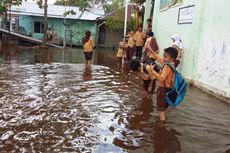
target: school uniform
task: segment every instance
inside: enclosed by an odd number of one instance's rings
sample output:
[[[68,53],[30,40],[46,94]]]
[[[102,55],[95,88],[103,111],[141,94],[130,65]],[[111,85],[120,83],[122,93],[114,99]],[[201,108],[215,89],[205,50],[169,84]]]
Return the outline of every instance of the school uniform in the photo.
[[[142,55],[142,50],[144,42],[144,33],[139,31],[137,31],[134,36],[134,37],[136,41],[136,58],[141,59]]]
[[[173,78],[174,73],[172,69],[167,65],[165,65],[160,72],[161,73],[158,73],[154,71],[152,71],[152,72],[158,81],[157,98],[157,110],[160,111],[167,111],[165,110],[169,107],[168,106],[166,102],[166,91],[170,89],[171,89],[171,88],[173,84],[172,80]],[[174,64],[173,62],[172,64]]]
[[[86,61],[87,60],[91,60],[92,59],[93,51],[94,43],[92,39],[90,38],[87,42],[83,44],[84,53]]]
[[[130,61],[132,60],[134,50],[135,42],[134,36],[132,35],[133,36],[129,36],[128,41],[127,55],[127,60]]]

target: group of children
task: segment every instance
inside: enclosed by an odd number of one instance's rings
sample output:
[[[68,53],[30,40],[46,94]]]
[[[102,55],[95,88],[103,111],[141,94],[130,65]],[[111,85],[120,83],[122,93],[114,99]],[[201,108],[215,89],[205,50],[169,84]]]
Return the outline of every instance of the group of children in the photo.
[[[155,90],[156,84],[157,79],[158,90],[157,88],[157,111],[158,109],[161,122],[166,120],[166,111],[168,107],[166,100],[166,91],[170,90],[173,86],[173,82],[174,72],[171,66],[177,67],[180,63],[183,47],[181,39],[178,35],[174,35],[171,37],[172,43],[170,47],[164,49],[163,59],[158,55],[159,51],[159,47],[152,31],[150,31],[145,34],[142,32],[142,28],[140,25],[136,33],[130,31],[126,38],[123,38],[119,45],[117,53],[117,57],[121,63],[125,61],[130,64],[130,68],[134,71],[138,71],[143,81],[143,86],[146,93],[153,94]],[[86,31],[84,39],[83,37],[82,41],[86,61],[86,65],[89,66],[92,58],[94,43],[90,36],[91,35],[90,31]],[[136,57],[137,58],[133,59],[134,52],[136,52]],[[172,65],[170,66],[166,64]]]
[[[141,56],[136,56],[136,58],[134,59],[127,58],[127,61],[130,61],[130,68],[134,71],[138,71],[139,74],[143,81],[143,86],[145,93],[153,94],[155,90],[156,84],[156,80],[158,86],[156,94],[157,94],[157,110],[159,111],[160,115],[160,120],[165,122],[166,118],[166,111],[168,107],[167,103],[166,102],[166,91],[168,91],[172,88],[173,84],[173,78],[175,77],[173,69],[168,65],[166,65],[166,63],[176,67],[180,64],[183,47],[182,42],[179,36],[180,35],[174,35],[171,37],[172,41],[172,43],[170,47],[164,49],[164,51],[163,58],[160,57],[158,53],[159,53],[159,48],[155,39],[152,32],[150,32],[145,35],[147,35],[147,39],[145,40],[144,49],[143,47],[144,55],[142,59]],[[123,48],[123,57],[126,52],[126,56],[128,54],[127,50],[125,53],[125,48]],[[136,55],[139,55],[137,50],[138,50],[136,47]]]

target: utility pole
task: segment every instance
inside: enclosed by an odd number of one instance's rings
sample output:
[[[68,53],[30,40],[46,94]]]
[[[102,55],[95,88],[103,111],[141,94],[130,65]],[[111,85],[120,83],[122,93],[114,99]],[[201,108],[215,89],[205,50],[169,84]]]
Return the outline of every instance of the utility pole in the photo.
[[[136,0],[136,30],[138,30],[139,22],[139,9],[138,0]]]
[[[8,37],[8,42],[10,46],[11,29],[11,12],[12,0],[9,0],[7,7],[6,15],[7,14],[8,14],[7,17],[9,19],[5,20],[7,21],[6,24],[8,29],[7,29],[9,34]],[[8,13],[9,10],[9,15]]]
[[[126,2],[125,7],[125,15],[124,28],[124,38],[125,38],[127,31],[127,18],[128,10],[128,6],[129,0],[126,0],[125,4]]]
[[[46,46],[47,38],[47,33],[48,25],[48,21],[47,12],[48,6],[47,1],[49,0],[45,0],[44,3],[44,36],[43,45]]]
[[[67,0],[64,0],[64,5],[65,9],[64,14],[64,30],[63,43],[63,48],[66,48],[66,15],[67,17],[66,10],[66,4]]]

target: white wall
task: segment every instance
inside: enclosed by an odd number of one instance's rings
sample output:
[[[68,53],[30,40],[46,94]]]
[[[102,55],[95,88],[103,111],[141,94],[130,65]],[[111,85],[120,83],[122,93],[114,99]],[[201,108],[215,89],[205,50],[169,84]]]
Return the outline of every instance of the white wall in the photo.
[[[202,17],[202,32],[200,38],[200,43],[196,79],[207,86],[212,87],[209,89],[222,93],[225,97],[230,97],[230,22],[229,18],[230,10],[229,8],[230,4],[230,0],[215,1],[205,0],[204,6],[204,11]]]
[[[182,64],[180,65],[180,69],[183,74],[187,78],[194,81],[196,85],[206,90],[216,93],[216,95],[225,97],[225,99],[230,100],[230,31],[230,22],[229,18],[230,12],[229,5],[230,7],[230,0],[223,0],[219,1],[211,0],[184,0],[182,5],[175,6],[167,10],[163,11],[159,11],[160,0],[156,0],[156,3],[154,11],[154,20],[153,29],[156,35],[157,40],[159,44],[161,51],[165,48],[169,46],[171,42],[170,36],[174,34],[179,34],[182,38],[185,47],[184,51]],[[195,5],[194,19],[192,24],[177,24],[178,14],[179,8],[184,7],[191,5]]]

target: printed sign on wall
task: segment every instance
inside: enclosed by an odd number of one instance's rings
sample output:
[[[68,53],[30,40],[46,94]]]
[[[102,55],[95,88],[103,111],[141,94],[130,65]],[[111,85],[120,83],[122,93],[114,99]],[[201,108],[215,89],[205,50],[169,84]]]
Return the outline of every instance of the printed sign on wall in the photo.
[[[160,10],[163,10],[169,8],[169,7],[175,5],[180,4],[184,1],[182,0],[160,0]]]
[[[178,16],[178,24],[188,24],[193,22],[194,14],[194,10],[195,6],[194,8],[195,5],[190,6],[184,7],[179,9]]]

